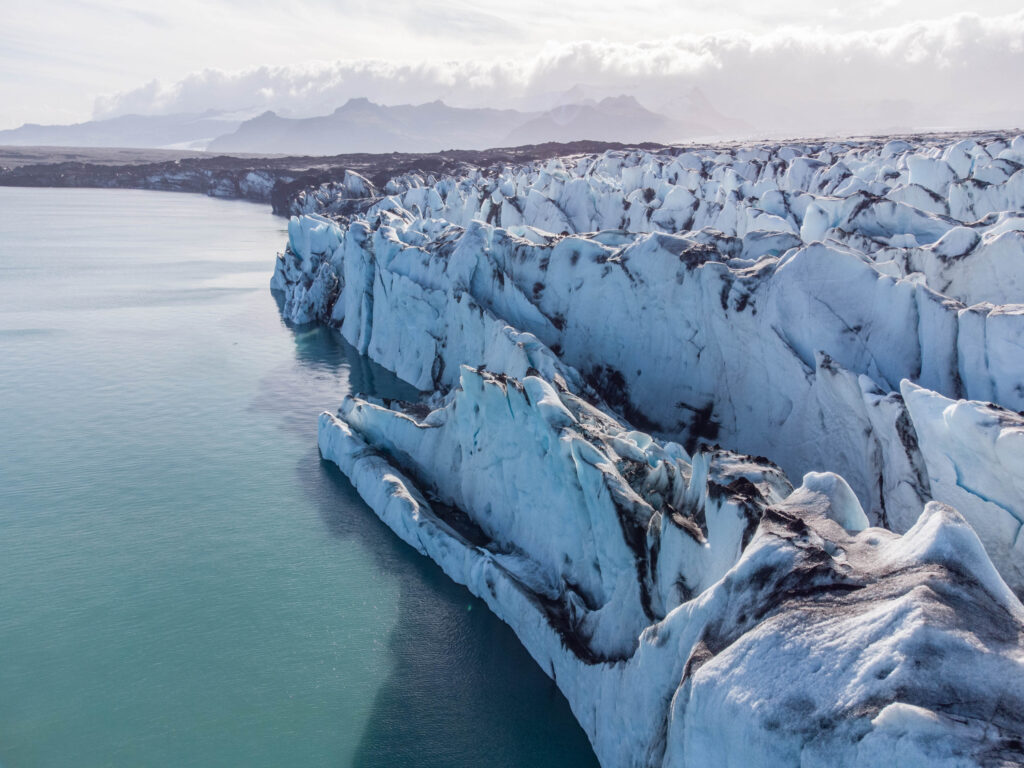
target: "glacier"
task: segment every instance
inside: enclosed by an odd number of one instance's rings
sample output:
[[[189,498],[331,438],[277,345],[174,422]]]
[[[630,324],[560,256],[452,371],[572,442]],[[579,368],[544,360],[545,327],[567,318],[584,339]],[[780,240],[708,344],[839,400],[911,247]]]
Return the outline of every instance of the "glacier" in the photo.
[[[271,280],[286,321],[334,325],[358,349],[425,393],[418,403],[389,402],[354,396],[320,418],[319,445],[390,528],[488,603],[565,693],[603,765],[865,765],[895,758],[900,765],[992,765],[1024,761],[1024,414],[1024,136],[989,134],[610,151],[437,174],[403,172],[379,187],[357,173],[301,192],[292,199],[288,243]]]

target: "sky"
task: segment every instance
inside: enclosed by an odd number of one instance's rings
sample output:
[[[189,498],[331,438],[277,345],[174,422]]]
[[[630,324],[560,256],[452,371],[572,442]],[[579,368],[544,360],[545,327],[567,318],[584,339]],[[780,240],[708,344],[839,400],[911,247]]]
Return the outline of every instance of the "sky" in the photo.
[[[1024,73],[1024,13],[1019,0],[981,0],[969,6],[947,0],[777,0],[645,0],[630,3],[589,0],[448,1],[439,4],[409,0],[180,0],[153,2],[126,0],[5,0],[0,28],[0,130],[27,122],[68,123],[129,113],[272,109],[295,116],[328,113],[350,97],[365,96],[382,103],[416,103],[437,98],[462,106],[547,107],[575,85],[577,94],[635,93],[650,109],[685,111],[687,92],[696,86],[717,109],[770,131],[817,120],[813,127],[852,123],[869,127],[966,127],[965,122],[1024,124],[1018,89]]]

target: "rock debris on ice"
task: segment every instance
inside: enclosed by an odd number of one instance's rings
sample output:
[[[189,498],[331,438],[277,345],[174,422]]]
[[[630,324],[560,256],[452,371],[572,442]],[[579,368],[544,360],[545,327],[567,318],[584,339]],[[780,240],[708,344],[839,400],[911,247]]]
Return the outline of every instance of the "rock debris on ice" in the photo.
[[[362,352],[432,396],[416,405],[347,398],[339,412],[320,417],[320,447],[395,532],[488,602],[564,691],[604,765],[873,765],[997,765],[1024,761],[1024,611],[1016,595],[1024,590],[1024,284],[1024,138],[990,135],[970,139],[884,140],[615,152],[516,166],[469,168],[458,176],[399,175],[379,189],[358,174],[299,194],[272,284],[288,321],[331,323]]]

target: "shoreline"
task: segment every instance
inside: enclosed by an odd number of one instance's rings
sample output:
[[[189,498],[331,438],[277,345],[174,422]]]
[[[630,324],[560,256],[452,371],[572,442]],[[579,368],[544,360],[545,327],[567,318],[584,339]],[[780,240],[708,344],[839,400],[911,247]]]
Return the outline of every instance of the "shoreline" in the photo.
[[[327,156],[219,154],[190,150],[133,148],[33,146],[0,146],[0,187],[55,188],[112,188],[183,192],[271,204],[274,215],[289,216],[291,200],[302,191],[333,182],[341,182],[346,171],[358,173],[380,188],[392,177],[418,172],[430,175],[448,175],[471,168],[481,169],[500,164],[525,164],[578,154],[596,154],[612,150],[637,150],[680,153],[703,149],[727,150],[770,143],[779,145],[838,144],[853,146],[900,140],[918,143],[942,143],[961,138],[1013,133],[1013,129],[993,130],[978,131],[922,132],[855,136],[728,139],[667,145],[651,142],[631,144],[585,140],[477,150],[449,150],[431,153],[352,153]]]

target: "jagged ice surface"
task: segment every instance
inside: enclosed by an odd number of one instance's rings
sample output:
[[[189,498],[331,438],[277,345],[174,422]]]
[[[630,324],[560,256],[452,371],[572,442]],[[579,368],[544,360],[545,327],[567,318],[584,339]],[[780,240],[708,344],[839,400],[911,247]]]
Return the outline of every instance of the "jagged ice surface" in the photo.
[[[563,689],[605,765],[772,764],[870,764],[896,754],[901,765],[989,764],[1022,759],[1022,610],[1011,588],[1024,591],[1024,418],[1024,297],[1024,138],[986,136],[973,138],[792,144],[574,156],[534,165],[470,169],[456,177],[400,176],[380,190],[358,175],[300,194],[272,283],[289,321],[333,323],[359,349],[432,396],[416,406],[347,399],[339,413],[321,418],[320,451],[340,465],[385,523],[489,603]]]

